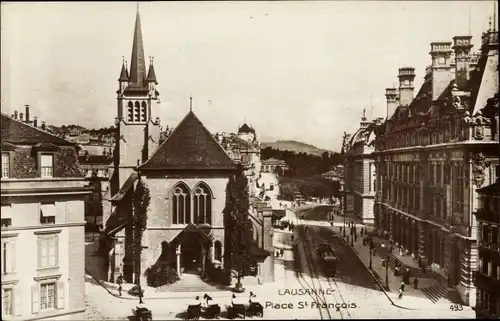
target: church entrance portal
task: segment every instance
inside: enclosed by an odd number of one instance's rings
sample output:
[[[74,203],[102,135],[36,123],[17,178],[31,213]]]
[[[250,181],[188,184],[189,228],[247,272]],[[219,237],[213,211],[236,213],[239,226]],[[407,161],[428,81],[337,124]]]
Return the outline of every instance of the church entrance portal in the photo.
[[[181,267],[184,273],[200,273],[202,269],[202,263],[203,257],[202,248],[203,246],[201,240],[195,235],[190,236],[192,237],[188,237],[183,240],[181,246]]]

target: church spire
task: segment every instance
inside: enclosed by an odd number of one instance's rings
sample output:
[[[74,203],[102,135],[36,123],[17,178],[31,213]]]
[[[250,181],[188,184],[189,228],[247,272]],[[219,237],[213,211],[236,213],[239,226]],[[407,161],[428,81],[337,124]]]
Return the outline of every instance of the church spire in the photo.
[[[154,57],[150,57],[150,62],[148,74],[147,78],[148,82],[152,82],[156,84],[157,84],[157,82],[154,68],[153,63]]]
[[[130,75],[129,82],[134,85],[139,86],[146,86],[146,68],[144,52],[142,35],[140,19],[139,9],[139,5],[137,5],[137,9],[133,42],[132,53],[130,64]]]
[[[129,80],[128,72],[127,69],[126,62],[124,59],[122,62],[122,66],[119,79],[120,82],[125,82]]]

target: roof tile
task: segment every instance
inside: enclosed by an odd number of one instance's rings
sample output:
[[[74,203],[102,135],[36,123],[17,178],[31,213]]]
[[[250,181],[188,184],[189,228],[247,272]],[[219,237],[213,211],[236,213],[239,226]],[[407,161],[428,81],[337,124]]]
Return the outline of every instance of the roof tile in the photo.
[[[151,169],[236,169],[236,164],[228,155],[202,123],[191,110],[174,130],[168,138],[148,160],[138,168],[142,170]]]

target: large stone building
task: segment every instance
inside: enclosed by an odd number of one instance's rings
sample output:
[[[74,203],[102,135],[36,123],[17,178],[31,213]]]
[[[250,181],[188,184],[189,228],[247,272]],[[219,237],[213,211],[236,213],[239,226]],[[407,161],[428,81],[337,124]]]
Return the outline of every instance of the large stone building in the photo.
[[[260,147],[260,143],[258,140],[255,130],[245,123],[238,130],[238,134],[230,133],[217,133],[215,137],[219,143],[236,163],[242,164],[245,170],[245,174],[249,183],[249,192],[252,197],[258,194],[258,182],[261,172]]]
[[[366,112],[364,109],[359,128],[353,136],[351,136],[347,147],[344,151],[346,166],[345,189],[347,204],[346,211],[347,215],[353,214],[357,216],[366,224],[373,224],[374,220],[373,210],[375,195],[375,182],[376,176],[375,163],[372,154],[374,150],[373,142],[375,138],[374,127],[374,121],[367,121]]]
[[[2,320],[61,320],[83,320],[85,308],[85,294],[84,271],[85,258],[84,237],[84,199],[91,193],[77,160],[76,145],[36,127],[36,121],[31,123],[23,121],[1,114],[1,149],[2,159],[1,196],[1,258]]]
[[[139,12],[137,12],[130,70],[123,64],[119,80],[118,101],[117,133],[114,169],[111,180],[112,206],[111,216],[106,220],[106,234],[109,246],[109,279],[113,281],[122,273],[126,282],[132,282],[134,278],[133,257],[131,253],[133,209],[132,200],[135,189],[139,181],[143,182],[150,192],[151,200],[148,213],[147,227],[143,234],[141,264],[142,271],[163,260],[168,256],[174,261],[177,272],[181,277],[186,272],[203,273],[207,262],[224,265],[225,233],[223,213],[226,203],[226,188],[230,178],[237,173],[238,167],[220,144],[191,110],[170,134],[165,136],[165,140],[158,146],[160,136],[158,112],[158,88],[152,60],[147,73],[144,55]]]
[[[426,70],[424,81],[415,98],[413,92],[414,68],[399,68],[399,103],[395,99],[394,89],[387,90],[388,110],[394,111],[382,125],[376,127],[375,155],[377,164],[377,191],[375,209],[375,224],[382,231],[389,233],[393,240],[402,246],[432,269],[443,284],[458,290],[464,303],[474,306],[476,295],[471,272],[477,268],[477,222],[473,214],[478,206],[477,189],[493,182],[499,163],[497,147],[499,138],[498,121],[498,33],[490,29],[482,35],[481,55],[471,55],[471,36],[458,36],[453,38],[453,42],[432,42],[430,48],[432,63]]]
[[[500,319],[500,223],[500,181],[495,183],[477,190],[479,197],[479,207],[475,214],[478,224],[478,235],[479,261],[476,273],[475,282],[477,289],[477,295],[476,314],[478,318],[483,318]]]

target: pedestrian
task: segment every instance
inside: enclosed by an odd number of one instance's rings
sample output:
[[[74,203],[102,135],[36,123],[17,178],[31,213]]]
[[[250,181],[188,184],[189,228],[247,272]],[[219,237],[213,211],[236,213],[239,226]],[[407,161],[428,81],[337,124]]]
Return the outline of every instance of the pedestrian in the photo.
[[[399,268],[397,265],[394,270],[394,276],[399,276]]]
[[[356,243],[357,241],[357,234],[354,234],[354,237]]]
[[[419,288],[418,287],[418,285],[419,281],[417,277],[415,277],[413,282],[414,288],[415,289]]]
[[[280,249],[280,257],[283,257],[284,253],[284,250],[282,249]]]
[[[401,282],[400,288],[404,293],[405,287],[405,283],[403,282]]]
[[[364,229],[365,228],[361,227],[360,232],[361,237],[363,237]]]
[[[207,293],[205,293],[203,298],[204,298],[206,302],[206,306],[208,307],[210,306],[209,301],[213,300],[212,299],[211,295],[210,297]]]
[[[382,267],[385,267],[386,263],[386,260],[384,259],[382,259],[381,263]]]
[[[402,246],[400,246],[399,249],[399,255],[402,256],[403,254]]]
[[[122,291],[123,277],[121,273],[117,279],[118,288],[119,296],[122,296]]]
[[[403,294],[403,290],[402,292],[401,287],[398,291],[398,299],[402,299]]]

